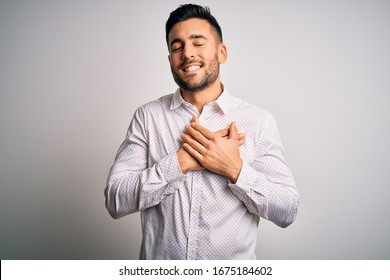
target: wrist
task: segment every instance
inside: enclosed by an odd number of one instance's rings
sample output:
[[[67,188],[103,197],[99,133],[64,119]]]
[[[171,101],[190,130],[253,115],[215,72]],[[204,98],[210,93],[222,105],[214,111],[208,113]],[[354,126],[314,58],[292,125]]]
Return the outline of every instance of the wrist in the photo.
[[[187,163],[187,161],[185,159],[185,152],[182,147],[176,152],[177,156],[179,165],[183,174],[186,174],[189,170]]]
[[[235,184],[237,181],[241,171],[243,163],[242,159],[240,158],[239,162],[232,168],[227,177],[228,177],[233,184]]]

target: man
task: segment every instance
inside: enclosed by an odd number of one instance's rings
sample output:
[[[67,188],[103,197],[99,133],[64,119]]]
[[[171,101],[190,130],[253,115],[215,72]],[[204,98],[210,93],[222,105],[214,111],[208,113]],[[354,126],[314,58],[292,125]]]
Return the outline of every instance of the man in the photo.
[[[166,25],[166,37],[172,74],[179,88],[176,92],[142,106],[136,110],[125,140],[120,147],[109,175],[105,192],[107,209],[115,219],[140,210],[143,238],[140,254],[140,259],[255,259],[258,224],[261,216],[285,228],[295,220],[298,206],[298,195],[293,178],[287,165],[274,118],[267,112],[230,95],[220,82],[219,66],[227,60],[227,48],[223,42],[221,28],[208,9],[195,5],[183,5],[171,13]]]

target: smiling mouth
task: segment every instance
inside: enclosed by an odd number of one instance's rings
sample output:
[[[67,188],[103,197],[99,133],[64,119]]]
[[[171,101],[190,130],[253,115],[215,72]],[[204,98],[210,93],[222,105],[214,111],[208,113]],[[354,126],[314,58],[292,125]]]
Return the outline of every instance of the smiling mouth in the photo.
[[[197,70],[201,68],[200,67],[199,65],[193,65],[195,66],[184,67],[183,71],[186,72],[192,72]]]
[[[203,66],[199,65],[189,65],[191,66],[186,66],[182,68],[183,72],[189,73],[194,72],[198,70]]]

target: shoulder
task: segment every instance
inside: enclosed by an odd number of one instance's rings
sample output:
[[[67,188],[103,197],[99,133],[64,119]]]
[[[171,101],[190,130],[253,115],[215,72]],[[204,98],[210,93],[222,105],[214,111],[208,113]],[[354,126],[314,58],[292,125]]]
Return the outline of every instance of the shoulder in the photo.
[[[133,115],[128,132],[128,136],[132,132],[136,130],[143,131],[143,133],[147,134],[147,127],[151,127],[148,125],[151,123],[155,123],[162,119],[162,118],[169,110],[173,94],[168,94],[157,99],[144,104],[140,106],[134,111]]]
[[[157,99],[146,103],[142,105],[137,108],[134,114],[135,117],[141,117],[139,116],[145,117],[149,115],[158,114],[164,113],[165,111],[169,110],[172,100],[174,94],[172,93],[170,94],[164,95]]]
[[[170,94],[164,95],[157,99],[144,104],[140,106],[137,110],[146,111],[152,111],[158,109],[163,109],[161,108],[169,109],[170,103],[171,105],[172,99],[174,94],[172,93]]]
[[[270,121],[274,122],[274,118],[273,116],[270,112],[263,108],[254,104],[253,104],[234,96],[231,96],[231,106],[230,110],[231,110],[236,113],[241,115],[245,118],[255,120],[258,122],[265,123],[269,123]]]
[[[239,98],[233,97],[235,102],[231,103],[235,105],[231,109],[233,120],[236,121],[237,119],[237,127],[241,130],[247,133],[248,139],[252,136],[256,143],[263,143],[264,139],[275,141],[280,141],[277,139],[280,139],[278,127],[275,117],[270,112],[266,110],[261,107],[243,100]]]

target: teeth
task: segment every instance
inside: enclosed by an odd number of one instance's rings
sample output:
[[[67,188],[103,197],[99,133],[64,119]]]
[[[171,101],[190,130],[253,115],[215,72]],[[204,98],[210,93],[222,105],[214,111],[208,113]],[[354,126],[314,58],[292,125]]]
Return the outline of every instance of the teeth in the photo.
[[[185,72],[196,71],[194,70],[200,69],[200,66],[189,66],[191,67],[185,68]]]

